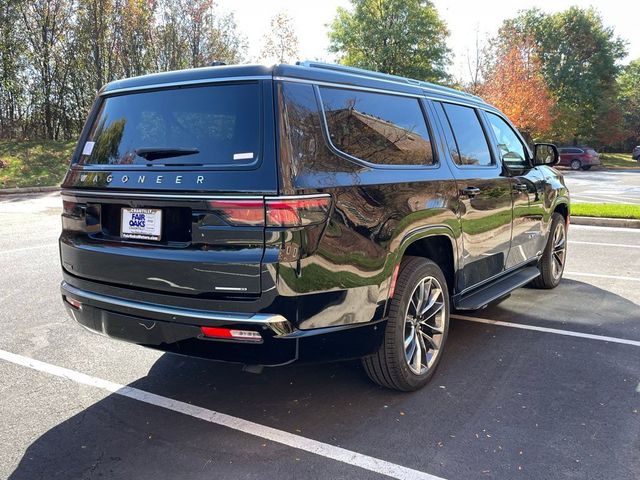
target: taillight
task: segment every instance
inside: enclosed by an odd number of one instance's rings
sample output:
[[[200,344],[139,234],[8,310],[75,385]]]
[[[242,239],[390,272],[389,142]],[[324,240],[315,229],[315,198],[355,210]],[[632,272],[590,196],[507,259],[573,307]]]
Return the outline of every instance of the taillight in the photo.
[[[233,225],[248,226],[264,225],[268,227],[294,227],[312,225],[326,221],[331,204],[330,195],[324,194],[323,195],[268,197],[264,199],[250,199],[210,200],[209,205],[229,223]]]
[[[326,221],[329,211],[330,205],[330,197],[325,195],[317,197],[288,197],[268,198],[266,201],[266,222],[267,226],[276,227],[290,227],[311,225],[321,223]]]
[[[80,232],[86,230],[86,204],[63,199],[63,212],[61,217],[62,223],[62,229],[66,231],[75,231]]]
[[[213,200],[209,202],[210,206],[214,209],[229,223],[236,225],[244,225],[249,226],[264,225],[265,211],[264,201],[261,199],[238,199],[236,200]]]
[[[74,218],[83,218],[85,214],[85,208],[86,208],[85,204],[81,204],[73,201],[63,200],[63,214],[69,217]]]

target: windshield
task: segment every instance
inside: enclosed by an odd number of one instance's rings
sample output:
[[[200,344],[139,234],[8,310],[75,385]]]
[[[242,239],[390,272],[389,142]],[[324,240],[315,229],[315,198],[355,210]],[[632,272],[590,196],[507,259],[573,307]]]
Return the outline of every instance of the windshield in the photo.
[[[135,93],[110,97],[103,100],[81,152],[78,163],[85,165],[135,165],[244,166],[255,163],[258,157],[260,141],[260,91],[258,82],[183,88]]]

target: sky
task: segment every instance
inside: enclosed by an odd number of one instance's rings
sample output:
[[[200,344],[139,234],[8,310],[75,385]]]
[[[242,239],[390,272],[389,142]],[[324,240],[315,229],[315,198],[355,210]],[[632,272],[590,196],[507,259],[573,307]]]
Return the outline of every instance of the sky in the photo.
[[[468,80],[468,57],[474,53],[477,38],[483,39],[496,33],[503,20],[515,16],[519,10],[535,7],[547,12],[557,12],[574,5],[595,7],[602,15],[605,25],[613,27],[616,34],[627,41],[628,55],[624,63],[640,57],[640,3],[636,0],[593,0],[589,1],[565,0],[485,0],[463,1],[432,0],[440,15],[447,24],[450,32],[448,43],[453,52],[453,62],[448,71],[457,79]],[[250,61],[259,58],[263,37],[268,30],[271,17],[282,10],[292,17],[299,41],[299,58],[330,61],[336,60],[328,51],[327,26],[333,20],[337,6],[350,7],[350,1],[344,0],[217,0],[217,4],[226,12],[234,12],[239,27],[248,40]]]

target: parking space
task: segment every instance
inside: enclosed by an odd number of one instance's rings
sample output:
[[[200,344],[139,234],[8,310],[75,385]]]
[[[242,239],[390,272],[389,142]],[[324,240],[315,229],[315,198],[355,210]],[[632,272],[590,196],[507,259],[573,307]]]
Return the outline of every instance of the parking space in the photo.
[[[640,204],[640,171],[629,170],[625,171],[579,171],[563,170],[566,183],[571,193],[572,201],[586,203],[597,203]]]
[[[520,478],[638,479],[640,467],[640,231],[571,226],[566,279],[552,292],[522,288],[500,303],[453,320],[444,359],[432,382],[420,392],[401,394],[371,385],[357,362],[316,365],[296,365],[266,370],[260,375],[245,373],[238,367],[160,353],[90,334],[68,319],[59,299],[59,262],[55,240],[60,226],[56,194],[9,201],[0,198],[0,326],[0,477],[16,479],[53,478],[397,478],[417,479]]]

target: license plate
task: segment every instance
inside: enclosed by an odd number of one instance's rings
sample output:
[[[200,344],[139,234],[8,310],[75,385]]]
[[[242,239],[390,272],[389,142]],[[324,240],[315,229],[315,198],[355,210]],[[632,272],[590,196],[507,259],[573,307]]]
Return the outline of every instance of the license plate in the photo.
[[[141,208],[135,209],[131,208],[123,208],[121,216],[121,237],[125,238],[155,240],[160,240],[161,236],[162,216],[162,209],[147,209]]]

